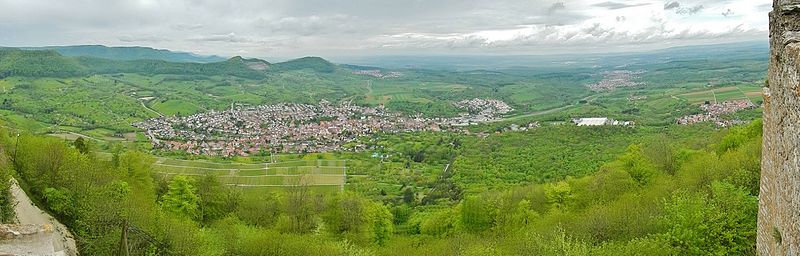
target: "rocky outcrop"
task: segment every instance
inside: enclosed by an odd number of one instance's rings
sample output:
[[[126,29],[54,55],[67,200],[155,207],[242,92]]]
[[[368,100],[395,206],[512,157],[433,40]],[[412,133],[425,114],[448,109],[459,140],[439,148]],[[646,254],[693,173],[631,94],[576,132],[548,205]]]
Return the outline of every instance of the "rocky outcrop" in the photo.
[[[773,10],[770,14],[770,40],[771,52],[768,85],[765,89],[763,151],[759,205],[757,248],[759,255],[800,255],[800,0],[773,0]]]
[[[77,247],[72,235],[66,227],[51,216],[37,207],[33,203],[23,190],[19,186],[16,180],[12,179],[10,189],[15,201],[15,206],[14,208],[17,219],[17,224],[0,224],[0,256],[5,255],[34,255],[57,256],[73,256],[77,255]]]

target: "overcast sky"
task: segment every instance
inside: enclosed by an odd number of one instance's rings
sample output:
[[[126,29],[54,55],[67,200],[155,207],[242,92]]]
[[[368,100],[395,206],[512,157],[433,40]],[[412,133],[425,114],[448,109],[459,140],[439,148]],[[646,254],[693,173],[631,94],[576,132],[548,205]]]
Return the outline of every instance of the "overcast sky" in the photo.
[[[322,56],[468,54],[540,54],[573,52],[624,51],[721,42],[767,40],[769,0],[465,0],[304,0],[245,0],[231,1],[197,0],[0,0],[0,46],[30,46],[96,44],[115,46],[135,45],[224,56],[242,55],[252,57],[287,58],[311,55]]]

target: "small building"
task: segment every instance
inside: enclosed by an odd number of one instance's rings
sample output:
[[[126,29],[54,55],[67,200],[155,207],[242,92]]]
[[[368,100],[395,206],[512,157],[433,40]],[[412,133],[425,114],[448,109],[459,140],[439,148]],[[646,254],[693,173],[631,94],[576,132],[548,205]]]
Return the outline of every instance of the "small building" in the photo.
[[[597,126],[610,125],[612,121],[608,118],[579,118],[577,119],[573,119],[573,122],[577,124],[577,126]]]

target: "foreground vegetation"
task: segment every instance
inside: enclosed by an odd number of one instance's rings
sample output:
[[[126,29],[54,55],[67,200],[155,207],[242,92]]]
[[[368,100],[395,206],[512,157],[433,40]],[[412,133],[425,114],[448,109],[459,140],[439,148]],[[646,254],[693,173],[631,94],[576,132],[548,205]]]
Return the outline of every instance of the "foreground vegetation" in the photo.
[[[302,187],[260,194],[248,194],[222,185],[215,176],[196,177],[176,176],[166,180],[155,174],[154,158],[141,152],[127,151],[115,154],[110,161],[102,160],[80,144],[65,143],[57,138],[21,135],[18,139],[3,132],[2,142],[5,154],[4,170],[13,169],[33,198],[67,225],[77,235],[81,253],[89,255],[111,255],[118,251],[122,222],[142,232],[129,236],[136,252],[182,255],[392,255],[398,252],[425,255],[639,255],[709,254],[722,255],[753,254],[757,203],[761,124],[758,120],[748,126],[715,132],[711,139],[679,144],[680,139],[665,137],[635,143],[587,176],[560,179],[520,186],[511,184],[481,191],[460,188],[466,182],[451,178],[463,175],[457,170],[440,173],[435,188],[414,194],[411,186],[403,190],[400,198],[374,197],[351,190],[340,193],[321,193]],[[425,200],[424,194],[433,194],[455,187],[450,195]],[[495,165],[515,166],[514,160],[499,157]]]

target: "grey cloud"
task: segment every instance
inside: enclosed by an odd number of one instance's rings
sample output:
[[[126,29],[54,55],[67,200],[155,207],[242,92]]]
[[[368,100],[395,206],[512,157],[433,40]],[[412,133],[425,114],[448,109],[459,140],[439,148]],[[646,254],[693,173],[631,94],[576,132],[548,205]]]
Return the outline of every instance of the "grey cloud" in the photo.
[[[723,12],[722,15],[726,17],[733,16],[734,14],[734,13],[731,9],[727,9],[727,11]]]
[[[635,7],[642,6],[650,5],[650,3],[646,3],[630,4],[615,2],[608,1],[606,2],[599,3],[592,5],[597,7],[601,7],[613,10],[620,9]]]
[[[555,2],[557,3],[553,3],[548,9],[548,13],[551,14],[557,11],[566,9],[566,6],[564,2]]]
[[[617,22],[622,22],[626,21],[626,17],[624,16],[617,16],[616,19]]]
[[[675,9],[680,7],[680,3],[676,1],[672,1],[664,4],[664,10],[670,10]]]
[[[314,36],[334,34],[348,34],[360,31],[364,31],[364,22],[354,17],[341,14],[326,16],[318,16],[314,15],[306,17],[284,17],[274,20],[258,19],[256,22],[256,27],[268,29],[271,33],[291,34],[303,36]]]
[[[238,36],[234,33],[230,33],[228,34],[217,34],[190,38],[190,40],[195,41],[220,42],[241,43],[255,42],[252,39]]]
[[[176,24],[171,26],[173,29],[178,30],[184,31],[191,30],[196,30],[204,28],[205,26],[202,24],[196,23],[198,24],[191,24],[179,23],[181,24]]]
[[[172,40],[168,38],[163,36],[155,35],[125,35],[118,37],[118,40],[122,42],[148,42],[153,43],[169,41]]]
[[[695,14],[704,9],[704,6],[702,5],[696,5],[696,6],[680,8],[677,8],[676,11],[677,14],[690,15]]]

